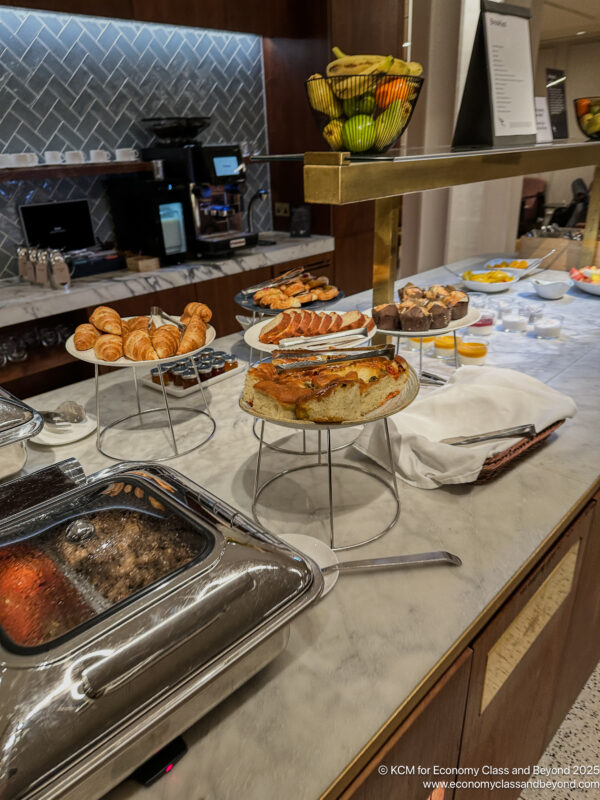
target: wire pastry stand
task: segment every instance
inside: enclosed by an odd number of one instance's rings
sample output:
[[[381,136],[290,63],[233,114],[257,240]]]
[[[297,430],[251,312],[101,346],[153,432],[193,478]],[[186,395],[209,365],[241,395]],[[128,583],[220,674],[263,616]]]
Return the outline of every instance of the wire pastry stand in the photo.
[[[301,471],[327,469],[328,491],[328,511],[329,545],[332,550],[337,551],[347,550],[366,545],[384,536],[397,523],[400,513],[400,499],[388,422],[388,417],[409,405],[417,395],[419,390],[419,381],[415,372],[409,366],[409,377],[401,393],[387,402],[384,406],[361,420],[345,423],[320,424],[298,420],[270,420],[259,415],[244,401],[240,398],[240,407],[249,414],[258,417],[257,421],[260,425],[259,445],[254,478],[252,505],[252,514],[257,523],[262,524],[257,507],[261,496],[267,488],[284,477]],[[350,470],[370,477],[382,484],[392,495],[394,502],[394,510],[391,521],[382,529],[365,539],[345,545],[336,545],[335,534],[335,510],[333,484],[333,471]],[[270,421],[287,428],[317,431],[317,460],[304,464],[279,471],[262,483],[260,479],[263,453],[265,423]],[[338,462],[333,460],[332,453],[331,432],[343,428],[352,428],[382,420],[384,429],[390,476],[389,480],[365,466]],[[323,434],[325,434],[325,447],[321,446]],[[345,446],[350,446],[354,439]]]
[[[128,421],[139,420],[139,431],[147,430],[143,425],[149,414],[158,414],[162,415],[169,434],[170,452],[165,455],[155,454],[146,458],[151,461],[162,462],[187,454],[203,446],[213,437],[216,430],[216,423],[207,400],[193,356],[212,343],[216,335],[213,326],[208,326],[207,340],[203,347],[186,354],[152,361],[136,362],[123,358],[111,363],[97,359],[91,351],[77,351],[74,345],[72,335],[66,343],[66,349],[71,355],[94,365],[95,407],[97,420],[96,437],[96,449],[106,457],[118,461],[132,460],[131,453],[120,454],[108,452],[104,441],[109,431]],[[204,410],[181,405],[171,406],[165,387],[163,371],[159,369],[160,386],[162,391],[163,405],[146,409],[142,408],[137,369],[147,369],[167,363],[174,364],[187,360],[191,360],[200,391]],[[102,427],[101,418],[100,366],[107,366],[130,369],[135,390],[137,411],[112,421]],[[175,430],[177,425],[173,418],[181,412],[190,413],[196,418],[201,417],[206,424],[207,430],[201,439],[190,445],[184,445],[179,441]],[[186,440],[190,434],[185,433]]]

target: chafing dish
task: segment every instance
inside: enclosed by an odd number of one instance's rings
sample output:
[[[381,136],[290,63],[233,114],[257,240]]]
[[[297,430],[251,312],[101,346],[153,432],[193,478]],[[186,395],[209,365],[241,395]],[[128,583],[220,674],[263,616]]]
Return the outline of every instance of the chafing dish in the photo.
[[[71,459],[0,487],[0,642],[0,800],[98,798],[274,658],[286,646],[290,620],[320,596],[324,580],[315,565],[212,494],[168,468],[154,464],[120,464],[86,478],[78,462]]]
[[[26,463],[27,459],[26,441],[37,434],[43,426],[43,421],[38,412],[23,403],[0,386],[0,481],[7,479],[19,473]]]

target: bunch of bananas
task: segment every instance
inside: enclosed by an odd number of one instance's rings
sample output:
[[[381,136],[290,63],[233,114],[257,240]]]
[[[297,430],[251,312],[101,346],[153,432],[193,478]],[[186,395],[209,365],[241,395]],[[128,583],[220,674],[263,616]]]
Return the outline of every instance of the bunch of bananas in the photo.
[[[411,113],[418,92],[410,78],[420,76],[424,70],[418,62],[407,62],[389,55],[346,55],[337,47],[333,47],[334,58],[327,66],[325,76],[315,72],[306,82],[309,103],[313,109],[329,117],[329,121],[322,130],[323,136],[333,150],[348,149],[353,152],[363,152],[370,149],[381,150],[392,144],[402,131]]]

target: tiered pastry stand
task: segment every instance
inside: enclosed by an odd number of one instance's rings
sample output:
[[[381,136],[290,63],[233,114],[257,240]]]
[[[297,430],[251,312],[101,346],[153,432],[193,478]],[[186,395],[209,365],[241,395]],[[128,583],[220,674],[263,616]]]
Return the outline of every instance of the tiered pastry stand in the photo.
[[[149,361],[135,361],[122,357],[113,362],[108,362],[97,358],[93,350],[79,351],[75,348],[72,335],[64,345],[71,356],[95,365],[95,404],[97,420],[96,445],[99,452],[110,459],[120,461],[132,460],[132,452],[116,454],[108,452],[104,447],[103,441],[108,431],[130,420],[139,420],[139,429],[144,431],[144,423],[149,415],[156,414],[164,415],[164,420],[168,429],[171,451],[165,455],[158,453],[146,456],[147,460],[162,462],[187,454],[205,445],[215,435],[216,423],[213,417],[200,380],[196,364],[192,361],[200,389],[204,410],[178,405],[171,408],[165,386],[162,370],[159,374],[164,406],[142,409],[137,369],[142,368],[147,369],[190,359],[212,343],[216,337],[214,326],[208,325],[205,344],[200,348],[184,355]],[[135,390],[137,411],[113,421],[102,427],[101,422],[101,399],[99,375],[100,366],[130,369]],[[181,412],[190,413],[203,419],[207,429],[202,439],[189,446],[183,446],[178,441],[175,428],[177,424],[173,419]]]
[[[377,329],[377,333],[396,338],[396,352],[398,355],[400,340],[404,338],[417,338],[420,340],[419,345],[419,367],[418,372],[419,380],[422,380],[423,362],[423,339],[427,337],[436,337],[444,335],[452,334],[454,342],[454,365],[457,369],[459,365],[457,345],[457,331],[470,326],[477,322],[481,317],[481,313],[479,309],[470,306],[466,315],[458,320],[453,321],[446,327],[439,329],[430,329],[426,331],[395,331],[391,330]]]
[[[400,512],[400,501],[394,460],[387,418],[408,406],[417,396],[419,389],[419,381],[415,372],[409,367],[409,376],[401,393],[387,402],[383,406],[361,420],[342,423],[321,424],[300,420],[277,420],[259,415],[241,398],[240,407],[247,413],[258,418],[260,427],[259,444],[254,481],[252,511],[255,521],[264,525],[259,518],[257,507],[261,494],[271,485],[283,477],[305,470],[326,469],[328,481],[328,503],[329,547],[335,551],[347,550],[365,545],[380,538],[392,528],[398,520]],[[344,545],[336,545],[335,536],[335,521],[333,487],[333,470],[351,470],[373,478],[390,491],[395,502],[395,510],[391,521],[380,531],[366,539]],[[333,431],[369,424],[380,420],[383,422],[389,464],[390,480],[361,465],[347,464],[333,461],[332,456],[331,435]],[[260,479],[264,440],[264,430],[266,422],[301,431],[317,431],[317,460],[280,471],[261,484]],[[325,433],[326,447],[322,449],[322,437]]]

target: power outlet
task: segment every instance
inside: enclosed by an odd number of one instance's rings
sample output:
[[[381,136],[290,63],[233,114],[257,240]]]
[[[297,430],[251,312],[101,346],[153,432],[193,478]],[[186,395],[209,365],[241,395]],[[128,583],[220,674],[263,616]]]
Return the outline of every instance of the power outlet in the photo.
[[[276,202],[275,205],[275,211],[274,209],[275,216],[284,217],[290,217],[290,204],[286,202]]]

